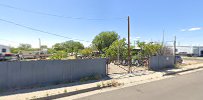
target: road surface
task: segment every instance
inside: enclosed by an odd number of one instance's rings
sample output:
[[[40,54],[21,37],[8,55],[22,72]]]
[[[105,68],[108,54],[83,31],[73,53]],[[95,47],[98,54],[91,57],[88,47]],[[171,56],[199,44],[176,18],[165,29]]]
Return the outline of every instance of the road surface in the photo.
[[[107,92],[91,96],[78,99],[79,100],[203,100],[203,71],[199,71],[197,72],[196,72],[184,75],[180,75],[173,78],[170,78],[158,81],[148,83],[140,85],[129,87],[117,90]]]

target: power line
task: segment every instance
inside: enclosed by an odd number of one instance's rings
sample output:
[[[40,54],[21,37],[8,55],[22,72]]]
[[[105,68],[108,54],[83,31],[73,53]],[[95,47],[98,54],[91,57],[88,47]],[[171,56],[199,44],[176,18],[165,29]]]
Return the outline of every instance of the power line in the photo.
[[[61,35],[60,35],[46,31],[34,28],[32,28],[32,27],[20,24],[10,21],[2,19],[0,19],[0,21],[1,21],[15,25],[21,27],[34,31],[38,31],[39,32],[44,33],[55,36],[65,38],[70,40],[74,40],[86,42],[91,42],[89,41],[79,39],[75,39]]]
[[[36,14],[49,16],[61,18],[71,19],[82,20],[114,20],[112,19],[117,20],[127,20],[127,18],[126,17],[122,17],[118,18],[120,17],[114,18],[107,18],[109,19],[105,18],[107,19],[103,18],[92,18],[78,17],[73,17],[60,15],[48,13],[36,11],[25,9],[12,6],[4,4],[0,4],[0,6],[13,9],[25,12],[32,13]]]
[[[0,40],[10,42],[10,43],[21,44],[18,42],[9,40],[0,38]]]

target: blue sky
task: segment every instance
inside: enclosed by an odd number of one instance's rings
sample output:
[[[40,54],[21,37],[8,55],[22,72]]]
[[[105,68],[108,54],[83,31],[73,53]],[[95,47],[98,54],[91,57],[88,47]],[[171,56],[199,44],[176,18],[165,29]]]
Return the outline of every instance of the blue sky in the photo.
[[[127,18],[127,16],[131,16],[131,37],[134,41],[136,37],[140,37],[141,41],[162,41],[162,33],[165,29],[165,41],[172,41],[175,34],[177,37],[178,44],[183,45],[203,45],[202,36],[203,30],[203,12],[202,14],[203,5],[202,7],[203,1],[201,0],[0,0],[0,4],[8,5],[24,9],[41,12],[59,15],[63,16],[76,17],[82,17],[82,19],[61,18],[57,17],[50,16],[31,13],[6,7],[0,6],[0,19],[8,20],[13,22],[49,32],[57,34],[76,39],[79,39],[88,41],[92,41],[93,38],[102,31],[115,31],[123,38],[127,38],[127,20],[122,18]],[[16,46],[20,43],[28,43],[33,45],[33,47],[38,47],[38,38],[41,38],[43,44],[47,45],[50,47],[55,43],[62,42],[70,39],[53,36],[48,34],[30,30],[8,23],[0,21],[0,44],[3,44],[12,46]],[[86,47],[92,42],[82,42]],[[104,20],[87,20],[89,19],[106,19]]]

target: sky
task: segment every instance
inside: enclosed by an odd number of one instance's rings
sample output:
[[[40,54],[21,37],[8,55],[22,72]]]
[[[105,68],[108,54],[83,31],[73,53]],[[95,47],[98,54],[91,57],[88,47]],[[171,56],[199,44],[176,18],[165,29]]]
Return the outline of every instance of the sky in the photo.
[[[82,42],[85,46],[89,46],[93,38],[101,32],[104,31],[113,31],[117,32],[120,36],[120,38],[127,38],[127,16],[130,16],[131,40],[132,42],[138,39],[141,41],[149,42],[150,41],[162,41],[163,33],[164,30],[165,35],[164,39],[166,43],[171,44],[167,41],[173,41],[175,35],[177,38],[177,45],[203,45],[202,37],[203,29],[203,12],[202,14],[203,5],[202,7],[203,1],[201,0],[0,0],[0,44],[16,47],[21,43],[25,43],[30,44],[35,48],[39,47],[38,39],[41,38],[41,44],[50,47],[56,43],[65,42],[63,41],[73,40]],[[19,26],[22,25],[36,30],[33,30]],[[64,37],[55,36],[57,34]]]

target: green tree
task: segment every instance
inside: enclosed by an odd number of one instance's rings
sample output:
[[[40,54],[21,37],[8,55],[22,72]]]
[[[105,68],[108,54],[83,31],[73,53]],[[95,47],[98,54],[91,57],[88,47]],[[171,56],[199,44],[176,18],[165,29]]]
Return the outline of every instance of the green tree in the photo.
[[[82,43],[73,41],[65,41],[67,42],[63,43],[63,46],[66,47],[66,51],[70,53],[78,53],[80,49],[81,50],[84,49],[84,45]]]
[[[89,47],[87,48],[86,48],[80,51],[82,52],[80,52],[83,56],[90,57],[92,55],[93,49]]]
[[[142,48],[141,49],[141,53],[140,51],[139,54],[141,57],[147,57],[148,58],[154,55],[158,55],[161,54],[162,45],[158,43],[152,43],[138,42],[138,47]]]
[[[67,52],[61,51],[57,51],[55,52],[54,52],[52,56],[50,58],[53,60],[60,60],[68,57],[66,56],[68,55]]]
[[[67,48],[63,46],[63,43],[57,43],[55,44],[54,44],[52,48],[57,51],[65,51],[66,49]]]
[[[53,49],[57,51],[63,51],[69,53],[74,53],[75,55],[76,57],[78,53],[78,52],[83,49],[84,49],[84,45],[82,43],[78,42],[77,42],[70,40],[71,41],[67,41],[62,43],[58,43],[53,46]]]
[[[18,46],[19,50],[28,50],[32,48],[33,47],[29,44],[21,44]]]
[[[21,49],[12,47],[10,49],[12,54],[13,53],[15,54],[19,53],[20,50]]]
[[[109,49],[107,48],[115,41],[119,39],[119,36],[116,32],[112,31],[105,31],[107,32],[102,32],[93,39],[92,43],[97,49],[98,50],[102,53],[104,53],[105,49]]]
[[[43,49],[47,49],[48,48],[47,45],[41,45],[41,47],[39,48]]]
[[[127,59],[128,49],[126,41],[125,43],[126,39],[124,37],[123,39],[114,41],[111,46],[107,49],[106,49],[105,53],[106,57],[108,57],[112,60],[118,59],[117,58],[119,54],[119,59],[122,60],[123,60]]]

